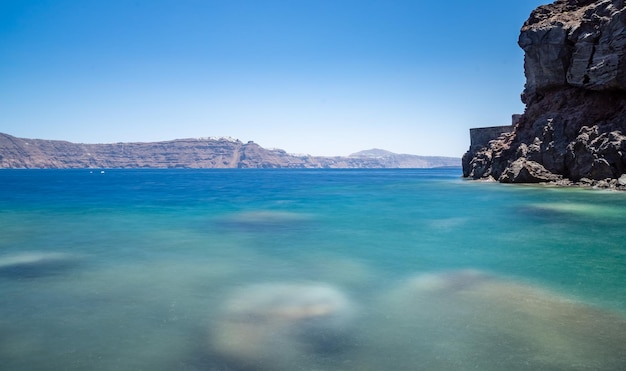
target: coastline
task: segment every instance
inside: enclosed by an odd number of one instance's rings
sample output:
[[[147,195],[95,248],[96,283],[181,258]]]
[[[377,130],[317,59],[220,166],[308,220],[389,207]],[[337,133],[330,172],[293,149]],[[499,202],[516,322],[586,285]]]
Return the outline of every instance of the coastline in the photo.
[[[584,178],[577,182],[568,179],[564,179],[553,181],[544,182],[506,183],[500,182],[491,176],[488,177],[475,179],[468,177],[462,177],[462,179],[470,182],[487,183],[509,184],[519,186],[538,186],[548,188],[575,188],[583,190],[590,190],[611,191],[622,192],[626,191],[626,177],[622,177],[624,183],[620,183],[620,179],[613,179],[595,180]]]

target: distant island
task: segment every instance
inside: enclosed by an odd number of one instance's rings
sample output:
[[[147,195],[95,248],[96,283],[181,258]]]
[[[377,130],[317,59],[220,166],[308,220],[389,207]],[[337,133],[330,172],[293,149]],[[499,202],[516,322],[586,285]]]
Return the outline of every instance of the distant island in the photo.
[[[375,149],[358,152],[348,156],[334,156],[330,157],[290,154],[280,149],[266,149],[251,141],[246,143],[232,138],[214,137],[190,139],[180,139],[158,142],[141,142],[98,144],[86,144],[55,140],[31,139],[19,138],[0,132],[0,169],[23,169],[116,168],[416,168],[461,167],[461,158],[398,154],[383,150]]]

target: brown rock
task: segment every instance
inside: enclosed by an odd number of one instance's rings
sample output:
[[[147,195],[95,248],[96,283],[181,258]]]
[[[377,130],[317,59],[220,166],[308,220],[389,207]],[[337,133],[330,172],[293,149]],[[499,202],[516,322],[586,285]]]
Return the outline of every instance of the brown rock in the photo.
[[[459,158],[404,155],[391,154],[381,157],[355,156],[345,157],[324,157],[291,155],[281,149],[266,149],[251,141],[245,144],[238,140],[227,138],[181,139],[159,142],[98,144],[81,144],[61,141],[17,138],[0,132],[0,168],[367,168],[430,167],[457,166],[461,163]]]

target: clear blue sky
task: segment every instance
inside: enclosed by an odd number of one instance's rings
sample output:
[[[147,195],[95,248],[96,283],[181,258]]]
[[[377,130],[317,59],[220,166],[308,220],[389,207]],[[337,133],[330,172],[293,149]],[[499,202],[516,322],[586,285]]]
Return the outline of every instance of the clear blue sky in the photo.
[[[58,139],[88,143],[166,140],[191,137],[230,136],[245,141],[252,140],[265,147],[316,155],[346,155],[363,149],[380,148],[395,152],[425,155],[461,156],[469,145],[469,127],[509,124],[511,114],[524,111],[519,96],[524,84],[522,51],[517,45],[519,29],[532,10],[547,1],[521,0],[446,1],[366,0],[134,0],[0,0],[0,132],[27,138]]]

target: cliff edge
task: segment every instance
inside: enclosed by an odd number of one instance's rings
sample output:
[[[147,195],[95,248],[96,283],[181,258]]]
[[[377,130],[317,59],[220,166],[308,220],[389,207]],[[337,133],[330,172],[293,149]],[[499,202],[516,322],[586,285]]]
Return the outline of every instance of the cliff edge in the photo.
[[[148,142],[93,144],[73,143],[65,141],[19,138],[0,132],[0,169],[11,168],[195,168],[428,168],[460,165],[460,158],[405,155],[398,155],[388,152],[388,156],[379,157],[363,156],[356,154],[349,157],[336,156],[328,157],[289,154],[282,149],[266,149],[251,141],[246,143],[230,138],[213,138],[181,139],[159,142]]]
[[[463,176],[475,179],[493,179],[506,183],[529,183],[549,182],[566,185],[579,184],[626,189],[626,74],[626,0],[559,0],[549,5],[541,6],[534,10],[522,27],[518,44],[525,51],[524,66],[526,82],[522,100],[526,105],[525,113],[518,119],[511,132],[496,135],[485,146],[472,146],[463,158]]]

